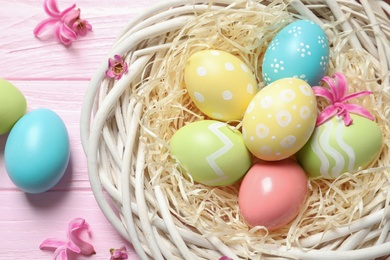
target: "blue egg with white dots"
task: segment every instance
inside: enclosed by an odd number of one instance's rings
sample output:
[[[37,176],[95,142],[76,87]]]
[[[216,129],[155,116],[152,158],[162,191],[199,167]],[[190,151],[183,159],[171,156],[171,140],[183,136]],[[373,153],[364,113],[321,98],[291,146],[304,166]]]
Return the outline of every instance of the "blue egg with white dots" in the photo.
[[[328,70],[329,58],[329,44],[326,35],[319,25],[309,20],[299,20],[290,24],[277,33],[270,43],[265,53],[262,65],[262,73],[263,79],[266,85],[283,78],[290,78],[292,77],[302,79],[312,86],[316,86],[326,74]]]

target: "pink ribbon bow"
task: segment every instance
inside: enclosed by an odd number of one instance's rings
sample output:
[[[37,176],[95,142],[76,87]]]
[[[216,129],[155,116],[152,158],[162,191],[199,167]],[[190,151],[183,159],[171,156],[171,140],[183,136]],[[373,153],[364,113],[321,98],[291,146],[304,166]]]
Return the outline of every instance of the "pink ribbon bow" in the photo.
[[[357,114],[367,118],[374,121],[374,116],[364,108],[359,105],[355,104],[351,104],[347,103],[348,100],[359,97],[371,94],[373,93],[370,91],[362,91],[354,93],[348,95],[348,86],[346,77],[341,73],[335,73],[332,78],[325,76],[322,81],[326,82],[330,89],[325,88],[320,86],[313,87],[314,94],[317,96],[323,97],[332,103],[324,109],[317,117],[316,127],[322,124],[331,118],[336,115],[342,117],[343,117],[345,126],[351,125],[353,121],[349,113]]]

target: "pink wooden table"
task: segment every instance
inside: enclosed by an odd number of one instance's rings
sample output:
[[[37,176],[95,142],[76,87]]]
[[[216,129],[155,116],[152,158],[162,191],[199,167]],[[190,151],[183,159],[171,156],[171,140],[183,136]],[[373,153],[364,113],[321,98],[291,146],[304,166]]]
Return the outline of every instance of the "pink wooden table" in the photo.
[[[3,157],[6,135],[0,136],[0,259],[52,259],[52,252],[39,250],[39,245],[45,239],[51,237],[65,240],[67,224],[76,217],[85,218],[91,227],[92,233],[91,241],[97,253],[91,257],[77,256],[71,259],[110,259],[109,248],[118,248],[123,245],[131,247],[114,229],[106,219],[97,204],[91,190],[88,178],[86,159],[81,144],[79,130],[80,112],[85,91],[89,80],[98,66],[103,61],[116,36],[131,18],[159,0],[73,0],[59,0],[59,6],[61,10],[75,3],[81,10],[81,18],[88,20],[93,25],[93,32],[89,32],[85,37],[80,38],[68,48],[60,44],[52,37],[38,39],[33,36],[33,29],[39,22],[47,17],[43,10],[43,0],[22,0],[16,1],[0,0],[0,77],[10,81],[21,90],[27,99],[29,111],[38,108],[48,108],[57,112],[66,124],[70,136],[71,156],[68,168],[62,180],[51,190],[42,194],[28,195],[16,188],[9,178],[5,169]],[[138,259],[133,253],[129,259]]]

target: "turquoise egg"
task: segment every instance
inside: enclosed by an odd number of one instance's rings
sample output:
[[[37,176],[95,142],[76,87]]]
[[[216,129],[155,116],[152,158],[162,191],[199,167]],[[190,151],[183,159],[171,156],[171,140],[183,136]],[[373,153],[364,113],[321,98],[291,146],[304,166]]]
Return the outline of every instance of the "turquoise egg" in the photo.
[[[327,73],[329,61],[329,45],[328,40],[324,32],[319,25],[309,20],[299,20],[290,24],[277,33],[270,43],[265,53],[262,65],[262,75],[265,83],[269,84],[279,79],[293,77],[302,79],[312,86],[316,86],[325,75]]]
[[[30,193],[39,193],[47,191],[57,184],[64,174],[68,164],[70,155],[69,139],[67,130],[63,120],[52,110],[40,108],[32,111],[26,114],[20,119],[16,123],[9,134],[5,147],[4,158],[6,169],[10,178],[15,185],[25,192]]]

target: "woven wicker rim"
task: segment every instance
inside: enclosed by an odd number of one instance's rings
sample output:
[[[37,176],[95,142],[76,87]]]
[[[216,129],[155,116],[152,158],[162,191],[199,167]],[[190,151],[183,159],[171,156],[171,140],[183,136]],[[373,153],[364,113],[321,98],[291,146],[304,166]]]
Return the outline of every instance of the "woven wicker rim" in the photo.
[[[205,1],[187,0],[175,0],[158,4],[147,10],[131,21],[116,40],[111,50],[92,78],[84,100],[81,121],[81,134],[83,146],[88,159],[88,170],[92,189],[99,205],[107,218],[123,237],[132,243],[141,259],[216,259],[223,255],[238,259],[236,254],[216,237],[209,236],[205,237],[190,228],[186,229],[175,225],[168,207],[163,190],[158,186],[154,187],[154,194],[145,194],[143,173],[145,162],[145,145],[138,141],[139,120],[142,116],[143,106],[135,100],[129,100],[132,114],[130,124],[117,126],[127,133],[123,160],[116,155],[115,144],[111,143],[111,133],[104,128],[107,118],[116,113],[115,106],[131,81],[138,78],[152,58],[154,53],[164,47],[155,44],[161,36],[184,26],[191,18],[195,10],[201,12],[207,10],[209,2]],[[339,250],[325,249],[314,249],[306,250],[299,248],[276,247],[272,245],[265,245],[264,259],[272,259],[276,256],[291,259],[370,259],[390,255],[390,220],[390,212],[385,208],[381,208],[347,226],[314,235],[305,239],[305,245],[311,245],[339,240],[344,244]],[[372,25],[372,30],[378,35],[384,34],[378,22],[390,12],[390,6],[383,1],[362,1],[360,5],[354,1],[346,0],[333,1],[299,0],[289,3],[296,12],[322,25],[323,21],[315,16],[310,8],[319,4],[328,6],[336,19],[343,18],[351,6],[361,9],[361,13]],[[381,63],[384,74],[389,74],[390,60],[390,48],[389,41],[385,42],[371,38],[361,32],[349,39],[351,47],[365,49]],[[104,80],[107,67],[107,59],[117,54],[125,55],[132,52],[133,57],[129,73],[119,80],[105,97],[99,96],[99,90],[111,84]],[[121,185],[114,185],[103,171],[109,162],[106,156],[110,156],[110,160],[120,166],[122,172],[116,173]],[[147,208],[146,196],[153,196],[159,206],[158,215],[153,215],[155,209]],[[223,8],[233,3],[233,0],[217,0],[212,3],[214,9]],[[351,18],[342,23],[343,31],[350,31],[358,24]],[[363,240],[376,238],[376,243],[367,248],[355,249]],[[134,190],[129,183],[130,175],[134,177],[135,186]],[[389,86],[389,76],[382,84],[384,88]],[[380,229],[372,230],[370,228],[384,222]],[[390,31],[390,24],[387,20],[386,28]],[[136,203],[129,200],[134,195]],[[111,153],[102,152],[108,149]],[[133,156],[137,161],[132,161]]]

